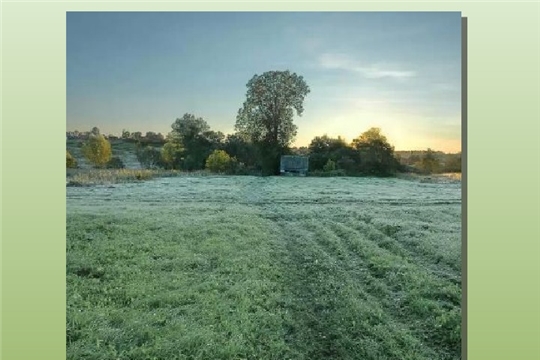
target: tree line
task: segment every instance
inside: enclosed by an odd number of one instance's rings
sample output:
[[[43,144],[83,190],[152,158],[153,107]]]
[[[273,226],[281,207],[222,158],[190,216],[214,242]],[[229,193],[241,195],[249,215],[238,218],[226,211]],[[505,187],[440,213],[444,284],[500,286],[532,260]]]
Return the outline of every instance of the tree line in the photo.
[[[392,176],[398,172],[411,170],[399,160],[392,146],[379,128],[370,128],[348,143],[342,137],[332,138],[325,135],[315,137],[307,148],[292,148],[291,145],[297,133],[297,127],[293,121],[294,115],[301,116],[304,110],[303,103],[310,90],[303,77],[288,71],[270,71],[253,77],[247,84],[246,99],[237,113],[234,133],[226,135],[219,131],[214,131],[203,118],[187,113],[174,121],[167,136],[148,132],[143,139],[141,132],[131,133],[123,129],[121,139],[137,143],[136,156],[142,167],[171,169],[189,171],[207,169],[213,171],[234,174],[254,174],[271,175],[278,174],[281,155],[309,155],[309,171],[314,175]],[[110,143],[96,127],[86,134],[82,149],[83,154],[95,167],[122,167],[121,161],[113,158]],[[430,149],[426,159],[421,159],[424,170],[435,171],[436,161]],[[67,167],[76,166],[76,161],[68,152]]]
[[[133,132],[123,129],[120,137],[113,135],[102,135],[108,140],[118,140],[120,139],[128,142],[145,143],[149,143],[162,144],[165,142],[165,138],[163,134],[150,131],[146,132],[143,136],[143,133],[139,131]],[[66,136],[67,140],[87,140],[93,135],[100,132],[99,128],[95,127],[90,131],[79,132],[78,130],[66,132]]]

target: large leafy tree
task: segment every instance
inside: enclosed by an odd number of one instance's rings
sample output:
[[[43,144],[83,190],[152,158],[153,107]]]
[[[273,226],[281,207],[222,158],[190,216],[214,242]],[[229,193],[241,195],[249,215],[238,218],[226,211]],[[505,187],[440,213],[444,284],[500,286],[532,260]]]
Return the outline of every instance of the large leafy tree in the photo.
[[[172,130],[168,137],[168,141],[177,145],[176,148],[183,148],[183,158],[182,167],[187,170],[203,169],[206,159],[213,150],[220,148],[224,138],[223,133],[210,130],[210,127],[204,119],[191,114],[185,113],[182,118],[178,118],[172,125]]]
[[[235,128],[239,132],[248,136],[252,142],[259,147],[259,157],[265,173],[279,173],[279,157],[294,139],[297,133],[297,127],[293,122],[294,112],[300,117],[304,110],[303,106],[304,100],[310,90],[303,77],[288,71],[272,71],[266,72],[261,75],[255,75],[247,84],[246,100],[238,111]]]
[[[83,145],[81,149],[84,156],[96,167],[104,167],[112,157],[112,150],[110,142],[102,135],[98,134],[91,133],[87,141]]]
[[[181,118],[177,118],[171,126],[173,131],[170,134],[171,138],[178,140],[186,145],[189,143],[194,141],[198,138],[202,137],[205,132],[210,130],[210,127],[204,119],[200,117],[196,117],[192,114],[186,113]]]
[[[355,148],[358,153],[360,166],[359,170],[363,173],[369,175],[386,176],[391,175],[397,171],[399,167],[399,163],[394,154],[394,147],[388,142],[386,137],[381,132],[380,128],[371,128],[363,133],[357,138],[353,140],[352,147]]]

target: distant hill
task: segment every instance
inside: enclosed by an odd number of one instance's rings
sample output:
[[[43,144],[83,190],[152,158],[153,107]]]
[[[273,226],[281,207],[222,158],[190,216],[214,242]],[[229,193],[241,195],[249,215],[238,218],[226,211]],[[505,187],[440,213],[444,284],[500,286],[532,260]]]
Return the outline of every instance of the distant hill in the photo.
[[[136,141],[120,139],[109,139],[112,149],[113,156],[118,157],[122,160],[126,167],[132,169],[140,169],[141,167],[136,156],[137,143]],[[66,143],[67,149],[77,161],[80,168],[90,168],[92,167],[82,154],[81,149],[84,140],[80,139],[68,139]],[[161,143],[150,143],[149,145],[159,149],[164,145]]]

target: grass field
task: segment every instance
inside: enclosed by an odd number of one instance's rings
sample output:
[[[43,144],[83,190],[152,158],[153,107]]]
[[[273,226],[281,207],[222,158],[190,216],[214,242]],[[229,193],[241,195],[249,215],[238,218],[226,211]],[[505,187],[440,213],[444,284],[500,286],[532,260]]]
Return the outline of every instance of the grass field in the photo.
[[[461,346],[461,186],[459,182],[429,183],[399,179],[204,176],[160,178],[144,182],[84,187],[67,187],[67,359],[74,359],[366,359],[460,359]]]

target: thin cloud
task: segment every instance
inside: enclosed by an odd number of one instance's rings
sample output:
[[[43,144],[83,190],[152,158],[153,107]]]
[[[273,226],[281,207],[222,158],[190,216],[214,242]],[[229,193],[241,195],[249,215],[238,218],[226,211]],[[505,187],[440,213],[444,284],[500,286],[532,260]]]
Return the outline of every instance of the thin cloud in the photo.
[[[323,44],[323,42],[320,38],[314,37],[309,37],[303,40],[301,45],[304,50],[310,53],[316,52],[320,49]]]
[[[342,54],[331,54],[327,53],[319,57],[319,66],[326,69],[344,70],[357,73],[367,78],[389,78],[402,79],[414,77],[417,74],[413,71],[406,71],[387,68],[380,65],[374,64],[368,66],[364,66],[353,60],[347,56]]]
[[[459,86],[459,84],[447,83],[436,83],[433,85],[433,89],[434,91],[443,92],[457,92],[461,90]]]

